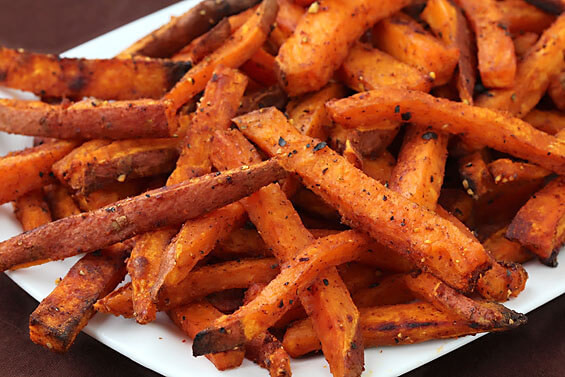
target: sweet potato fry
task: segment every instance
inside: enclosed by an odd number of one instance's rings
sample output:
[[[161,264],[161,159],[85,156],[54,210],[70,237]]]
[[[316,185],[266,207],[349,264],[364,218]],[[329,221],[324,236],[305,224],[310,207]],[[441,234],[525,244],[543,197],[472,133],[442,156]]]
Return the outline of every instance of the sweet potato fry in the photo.
[[[320,89],[326,84],[345,59],[352,44],[362,35],[364,31],[378,21],[399,10],[404,6],[409,4],[409,0],[385,1],[375,2],[368,0],[355,0],[344,2],[332,0],[323,3],[318,10],[308,11],[300,20],[293,34],[283,43],[276,58],[279,81],[281,85],[290,96],[295,96]]]
[[[523,119],[534,127],[539,129],[549,134],[554,135],[561,131],[561,130],[565,129],[565,115],[558,111],[545,111],[534,109],[527,114]]]
[[[468,227],[470,227],[473,223],[473,210],[474,202],[472,198],[462,190],[456,189],[442,189],[439,199],[439,203],[445,210],[453,215]]]
[[[87,193],[78,192],[73,195],[75,201],[81,210],[86,212],[95,210],[124,199],[141,194],[145,189],[145,179],[141,180],[135,180],[122,183],[117,182],[105,185],[102,189]]]
[[[264,257],[272,254],[271,253],[256,230],[241,228],[231,232],[228,236],[219,241],[213,252],[213,255],[222,259],[237,259],[243,257],[249,257],[253,256],[258,257]]]
[[[517,65],[513,42],[508,32],[508,25],[504,24],[504,20],[495,0],[485,0],[478,2],[470,0],[456,0],[456,3],[460,5],[464,11],[476,35],[478,54],[478,67],[483,84],[487,87],[492,88],[505,88],[513,86]]]
[[[144,98],[159,98],[177,82],[191,67],[186,63],[152,59],[98,59],[94,60],[69,58],[62,58],[58,56],[34,53],[21,50],[14,50],[2,47],[0,51],[0,85],[31,92],[39,96],[77,100],[87,97],[93,97],[104,100],[128,100]]]
[[[562,52],[565,45],[565,15],[561,15],[549,28],[545,30],[539,39],[518,65],[516,76],[521,79],[515,80],[513,88],[506,89],[490,90],[477,98],[475,103],[479,106],[509,112],[518,117],[523,117],[536,105],[544,94],[550,82],[563,68],[563,59]]]
[[[527,54],[529,50],[533,47],[539,38],[539,34],[529,32],[525,32],[527,33],[520,34],[513,38],[513,44],[514,42],[516,56],[520,59]]]
[[[262,108],[273,106],[283,110],[287,102],[287,97],[283,90],[277,85],[261,89],[248,94],[243,97],[242,102],[237,113],[239,115]]]
[[[52,184],[44,187],[43,189],[53,220],[57,220],[69,216],[75,215],[81,212],[77,205],[68,191],[67,188],[60,184]]]
[[[168,310],[185,305],[197,299],[202,298],[212,293],[235,288],[246,288],[255,283],[269,283],[279,272],[279,266],[275,258],[264,258],[260,259],[244,259],[204,266],[194,270],[179,285],[161,290],[158,305],[158,310]],[[96,302],[95,309],[101,312],[129,318],[133,317],[132,292],[134,292],[129,283]]]
[[[264,185],[282,178],[286,175],[274,159],[255,166],[226,172],[220,175],[212,174],[175,185],[153,190],[139,196],[123,200],[114,204],[89,213],[72,216],[50,223],[33,231],[22,234],[0,243],[0,270],[5,270],[19,264],[47,258],[51,260],[61,259],[84,252],[90,252],[129,238],[137,234],[158,228],[175,225],[227,204],[250,194]]]
[[[450,79],[458,62],[460,54],[458,48],[446,46],[427,31],[419,24],[415,20],[403,13],[398,13],[378,23],[373,30],[373,43],[380,49],[407,64],[414,66],[433,79],[433,86],[445,85]]]
[[[404,274],[395,274],[384,277],[372,286],[358,291],[353,294],[353,299],[355,303],[359,308],[386,305],[391,305],[407,303],[414,300],[414,295],[407,287]]]
[[[408,250],[410,259],[419,266],[436,274],[451,285],[464,291],[471,290],[478,275],[490,266],[481,244],[472,240],[449,222],[436,216],[368,177],[350,165],[340,156],[328,148],[324,142],[299,135],[297,131],[289,125],[284,115],[272,108],[255,112],[235,119],[236,124],[246,136],[270,154],[280,154],[287,157],[280,160],[287,170],[300,174],[306,186],[320,196],[328,203],[336,207],[347,223],[360,230],[366,231],[384,244],[403,254]],[[281,138],[287,142],[282,148],[277,141]],[[425,228],[430,230],[422,233],[417,231]],[[449,232],[449,239],[445,236]]]
[[[48,205],[44,199],[44,195],[41,189],[31,191],[21,196],[13,203],[14,211],[16,217],[22,226],[23,230],[26,231],[34,229],[51,221],[51,214]]]
[[[352,294],[360,290],[376,284],[378,280],[378,276],[380,273],[375,267],[357,262],[349,262],[337,267],[338,271],[349,292]],[[324,236],[337,233],[337,231],[333,232],[323,235]]]
[[[292,197],[292,201],[295,206],[300,209],[314,216],[320,217],[324,218],[328,220],[335,221],[339,220],[339,213],[334,209],[326,204],[321,198],[310,191],[306,189],[299,189],[297,193]]]
[[[284,349],[281,342],[268,332],[259,335],[246,344],[245,349],[245,356],[259,365],[263,368],[268,370],[271,377],[282,377],[291,376],[290,361],[289,355]]]
[[[0,99],[0,130],[6,132],[34,136],[41,136],[54,137],[62,139],[120,139],[169,137],[167,120],[165,114],[165,104],[160,101],[150,100],[119,101],[110,103],[87,100],[75,103],[65,107],[58,105],[51,105],[37,101],[29,101]]]
[[[461,135],[470,140],[530,161],[560,174],[565,173],[565,143],[534,128],[521,120],[499,112],[433,97],[424,93],[399,89],[388,88],[370,91],[339,100],[331,100],[325,105],[332,119],[346,127],[368,127],[383,119],[398,121],[408,121],[425,126],[430,126],[439,131]]]
[[[562,0],[525,0],[529,3],[546,12],[556,14],[561,14],[565,9],[565,2]]]
[[[565,177],[558,177],[537,193],[522,207],[508,228],[506,235],[507,238],[517,241],[538,256],[542,262],[550,266],[555,266],[557,254],[560,248],[565,243],[565,228],[564,224],[565,216]]]
[[[258,0],[224,0],[220,1],[212,0],[204,0],[179,17],[172,18],[170,22],[137,41],[131,46],[122,52],[119,56],[125,58],[135,55],[139,55],[151,57],[169,57],[186,45],[192,40],[208,31],[210,27],[223,18],[242,11],[254,5]]]
[[[125,272],[124,261],[130,249],[122,243],[96,253],[88,254],[76,263],[52,292],[43,300],[30,317],[30,338],[35,343],[57,352],[66,352],[78,334],[95,313],[93,306],[96,301],[111,291],[124,278]]]
[[[483,243],[484,246],[497,261],[509,263],[513,262],[516,263],[523,263],[531,259],[535,256],[518,242],[509,240],[505,237],[508,227],[505,226],[488,237]]]
[[[494,184],[494,178],[487,166],[488,160],[488,152],[484,149],[482,149],[463,157],[458,160],[459,168],[459,173],[462,180],[463,189],[465,189],[468,195],[472,197],[476,200],[490,192],[493,188]]]
[[[553,102],[559,110],[564,111],[565,109],[565,70],[563,70],[550,79],[548,90],[548,93],[551,98]]]
[[[349,54],[337,72],[341,80],[354,90],[360,92],[373,89],[380,86],[385,86],[399,87],[427,92],[431,89],[431,85],[433,81],[428,75],[409,65],[401,62],[386,53],[362,43],[357,43],[349,50]]]
[[[210,303],[205,300],[201,300],[169,311],[168,314],[172,321],[189,337],[193,339],[197,333],[211,325],[215,320],[223,314],[213,307]],[[220,371],[238,367],[243,361],[245,354],[245,350],[234,350],[230,351],[205,355],[215,366]]]
[[[212,78],[213,72],[218,65],[223,65],[233,68],[237,68],[251,57],[261,46],[265,41],[269,32],[269,28],[274,21],[278,10],[278,5],[276,0],[263,0],[256,13],[229,38],[228,41],[205,59],[191,69],[187,73],[164,98],[167,103],[169,120],[173,120],[179,108],[204,89],[208,80]]]
[[[388,183],[390,180],[394,166],[396,165],[396,160],[393,155],[389,152],[385,150],[378,157],[374,158],[363,158],[363,165],[362,169],[365,174],[383,184]]]
[[[329,131],[329,142],[331,147],[336,151],[343,154],[348,144],[363,156],[373,157],[385,152],[398,133],[400,126],[398,122],[383,121],[374,129],[366,130],[347,129],[335,123]]]
[[[508,26],[508,30],[512,33],[522,33],[527,32],[540,33],[550,26],[555,19],[555,17],[529,4],[524,0],[496,0],[496,5],[502,17],[503,23]]]
[[[540,180],[550,175],[551,171],[535,165],[527,163],[513,161],[509,159],[502,158],[491,162],[487,165],[491,175],[494,179],[494,184],[516,181],[521,181]]]
[[[61,141],[56,143],[43,145],[26,149],[22,151],[14,152],[0,158],[0,175],[2,178],[2,183],[0,191],[0,203],[4,203],[16,199],[26,193],[40,188],[46,184],[51,182],[53,178],[51,170],[52,165],[71,151],[78,144],[74,142]]]
[[[241,70],[248,76],[254,80],[265,86],[271,86],[277,84],[277,78],[274,70],[275,62],[275,57],[268,53],[263,48],[259,48],[251,58],[241,66]]]
[[[74,190],[86,192],[99,188],[106,183],[118,181],[123,182],[127,179],[132,179],[163,174],[173,171],[178,154],[179,139],[163,138],[161,139],[145,139],[125,140],[110,142],[93,150],[88,147],[92,143],[97,143],[96,140],[87,142],[59,161],[53,165],[53,172],[60,181],[64,182]],[[79,153],[83,149],[87,149],[87,153]]]
[[[459,49],[459,54],[457,78],[456,83],[460,99],[465,102],[473,105],[473,93],[476,80],[476,52],[473,43],[473,38],[466,19],[460,9],[447,0],[430,0],[421,14],[421,18],[428,23],[436,36],[440,37],[445,44]]]
[[[189,62],[191,66],[195,65],[222,45],[229,37],[233,31],[229,19],[223,19],[209,31],[197,38],[193,40],[181,50],[172,57],[171,60],[176,61],[182,61]]]

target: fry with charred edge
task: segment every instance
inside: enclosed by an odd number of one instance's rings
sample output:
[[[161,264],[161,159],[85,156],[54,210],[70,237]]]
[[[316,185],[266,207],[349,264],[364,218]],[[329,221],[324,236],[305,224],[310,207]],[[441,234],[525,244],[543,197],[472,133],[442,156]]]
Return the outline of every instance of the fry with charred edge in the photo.
[[[172,57],[171,60],[176,61],[185,61],[192,65],[195,65],[222,45],[232,33],[232,29],[228,19],[223,19],[208,32],[193,40],[181,50]]]
[[[115,182],[108,184],[98,190],[87,193],[77,192],[73,194],[74,199],[81,210],[86,212],[95,210],[123,199],[141,194],[141,192],[146,191],[146,179],[131,180],[123,183]],[[163,186],[164,184],[158,186]]]
[[[179,139],[164,138],[160,139],[141,139],[106,142],[98,148],[91,150],[89,145],[100,142],[96,140],[87,142],[53,165],[53,172],[61,182],[65,183],[74,190],[88,192],[99,188],[106,183],[118,181],[122,182],[126,180],[164,174],[173,170],[178,154]],[[81,152],[86,149],[85,153]]]
[[[175,324],[189,337],[193,339],[198,332],[206,328],[212,324],[214,320],[222,316],[222,313],[220,312],[206,300],[200,300],[178,308],[169,311],[168,315]],[[245,354],[245,350],[232,350],[230,351],[205,355],[214,365],[218,370],[222,371],[240,366],[243,361]]]
[[[238,13],[254,5],[258,0],[204,0],[179,17],[173,17],[170,22],[137,41],[118,56],[122,58],[127,58],[133,55],[139,55],[151,57],[169,57],[186,45],[192,40],[208,31],[212,26],[225,17]]]
[[[409,65],[399,61],[386,53],[371,47],[369,45],[358,42],[349,51],[347,57],[337,72],[342,81],[346,83],[351,88],[359,92],[373,89],[380,86],[386,86],[399,87],[427,92],[431,89],[431,85],[433,81],[430,76]]]
[[[450,313],[441,312],[429,303],[417,302],[413,303],[360,309],[361,317],[361,327],[365,345],[369,347],[388,346],[419,343],[430,340],[437,339],[455,338],[467,335],[471,335],[487,331],[504,331],[525,324],[527,320],[525,316],[520,315],[513,319],[513,324],[498,328],[480,329],[473,323],[461,320]],[[283,346],[290,356],[299,357],[320,349],[319,342],[316,337],[309,319],[294,323],[286,332],[283,341]]]
[[[197,356],[212,352],[219,352],[236,348],[257,335],[265,331],[279,319],[298,298],[299,294],[306,290],[321,272],[331,267],[355,259],[369,240],[368,236],[352,231],[345,231],[338,234],[316,240],[312,244],[286,263],[280,274],[268,284],[254,300],[239,309],[231,315],[222,317],[216,321],[213,327],[201,332],[195,337],[193,345],[193,354]]]
[[[479,106],[497,110],[501,110],[509,112],[520,118],[525,116],[539,101],[545,93],[550,81],[563,69],[563,59],[562,52],[565,47],[565,14],[559,17],[549,28],[545,30],[537,42],[522,59],[518,66],[516,76],[520,79],[515,81],[512,88],[504,89],[490,90],[477,98],[475,103]]]
[[[68,217],[45,225],[35,230],[14,237],[0,243],[0,270],[4,271],[18,264],[30,262],[41,259],[57,260],[84,252],[90,252],[129,238],[135,235],[159,228],[176,225],[249,195],[261,187],[287,176],[276,160],[270,160],[257,165],[238,169],[219,174],[211,174],[175,185],[153,190],[138,196],[126,199],[92,212]]]
[[[0,177],[2,177],[2,183],[0,189],[0,204],[16,199],[26,193],[38,189],[52,181],[53,175],[51,171],[52,165],[70,152],[78,144],[75,142],[60,141],[55,143],[42,145],[11,153],[0,158]]]
[[[460,9],[447,0],[429,0],[424,10],[421,14],[421,18],[429,24],[435,35],[441,38],[446,45],[458,48],[460,53],[459,56],[457,78],[456,84],[461,100],[473,105],[473,95],[476,78],[475,72],[477,63],[475,49],[473,45],[473,37],[468,25],[465,17]]]
[[[255,283],[269,283],[279,272],[279,266],[275,258],[265,258],[261,259],[244,259],[209,265],[194,270],[181,282],[176,286],[163,289],[160,293],[160,301],[157,308],[162,311],[177,308],[212,293],[235,288],[246,288]],[[95,309],[100,312],[131,318],[133,317],[132,292],[131,284],[129,283],[99,300],[95,305]]]
[[[471,25],[475,32],[478,52],[478,67],[484,87],[495,88],[507,88],[513,85],[516,74],[516,67],[517,65],[513,42],[508,31],[508,26],[503,23],[503,16],[498,8],[495,0],[483,0],[479,2],[471,0],[456,0],[456,3],[460,5],[464,11]]]
[[[346,58],[350,47],[364,32],[375,23],[399,10],[411,2],[407,0],[389,0],[376,2],[369,0],[353,0],[345,2],[335,0],[325,1],[318,12],[306,12],[299,22],[294,32],[282,45],[276,58],[276,67],[280,84],[290,96],[295,96],[320,89],[327,83],[333,74]]]
[[[525,0],[529,3],[537,7],[543,11],[555,14],[560,14],[565,11],[565,2],[562,0]]]
[[[506,226],[491,235],[485,240],[483,242],[484,247],[488,250],[497,261],[508,263],[524,263],[532,259],[535,256],[518,242],[509,240],[505,237],[508,227]]]
[[[363,369],[363,349],[358,328],[358,313],[344,284],[335,268],[323,272],[315,283],[301,295],[300,299],[306,312],[314,320],[316,331],[322,342],[322,348],[334,376],[359,376]],[[251,196],[241,201],[266,244],[273,252],[281,264],[286,263],[296,256],[304,248],[311,244],[315,238],[303,225],[299,216],[277,183],[263,188]],[[258,153],[239,131],[215,133],[212,156],[216,166],[221,170],[259,159]],[[331,333],[327,330],[333,328],[341,328],[340,334]],[[359,344],[357,348],[351,348],[351,343]],[[285,219],[284,225],[280,223],[281,217]],[[284,144],[283,140],[278,144]]]
[[[261,46],[265,41],[268,35],[271,24],[274,22],[278,8],[277,0],[263,0],[256,13],[253,14],[248,21],[233,34],[224,44],[205,59],[188,71],[186,75],[164,97],[168,107],[167,112],[170,121],[173,123],[178,109],[187,102],[204,89],[212,74],[216,67],[221,64],[233,68],[237,68],[251,57]]]
[[[35,343],[57,352],[66,352],[78,334],[95,313],[93,306],[98,299],[105,296],[109,292],[125,277],[125,266],[124,261],[129,252],[129,248],[121,243],[101,251],[87,255],[81,259],[73,266],[65,277],[56,287],[40,304],[30,316],[30,338]]]
[[[520,209],[508,228],[506,235],[507,238],[517,241],[538,256],[542,262],[550,266],[556,266],[557,263],[556,258],[560,248],[565,242],[565,177],[561,176],[551,181],[548,185],[538,192]]]
[[[43,190],[51,212],[53,220],[57,220],[65,217],[79,214],[81,211],[76,204],[67,189],[67,188],[62,185],[57,183],[52,185],[44,186]]]
[[[353,299],[355,303],[359,308],[386,305],[391,305],[407,303],[414,300],[414,294],[407,288],[405,281],[405,274],[392,274],[381,279],[372,286],[359,290],[353,294]]]
[[[424,126],[431,126],[438,131],[461,135],[470,140],[530,161],[559,174],[565,174],[565,142],[538,130],[519,119],[507,114],[434,97],[425,93],[400,89],[386,88],[362,93],[340,100],[330,100],[326,105],[330,117],[336,122],[346,127],[370,127],[382,120],[407,121]]]
[[[15,216],[22,226],[24,231],[29,231],[52,221],[51,214],[47,202],[45,201],[43,191],[39,189],[37,190],[31,191],[18,198],[13,204]]]
[[[0,81],[0,85],[31,92],[42,97],[55,98],[68,98],[74,100],[79,100],[85,97],[93,97],[103,100],[128,100],[144,98],[160,98],[191,68],[187,63],[143,58],[139,59],[99,59],[91,60],[87,59],[65,58],[53,55],[34,53],[0,47]]]
[[[460,319],[477,324],[478,328],[487,329],[510,326],[523,315],[508,309],[501,304],[477,301],[471,299],[459,293],[435,277],[427,273],[423,272],[418,275],[406,275],[406,284],[417,296],[424,300],[429,302],[441,311],[451,313]]]
[[[298,131],[289,125],[283,114],[271,108],[257,111],[235,119],[236,124],[246,136],[270,154],[281,154],[280,162],[285,168],[300,175],[305,185],[337,209],[347,223],[360,230],[366,231],[383,244],[405,255],[407,250],[411,250],[408,256],[418,266],[435,274],[454,287],[463,291],[472,291],[478,275],[489,268],[490,263],[481,245],[469,237],[451,223],[430,212],[380,184],[353,167],[328,147],[324,142],[299,135]],[[282,148],[277,141],[282,138],[287,142]]]
[[[257,336],[245,345],[245,356],[259,365],[263,368],[268,370],[271,377],[289,377],[292,375],[290,365],[290,358],[288,354],[284,349],[281,342],[271,334],[267,332]]]
[[[522,162],[513,161],[505,158],[501,158],[488,163],[488,169],[491,175],[494,179],[494,184],[516,181],[520,181],[537,180],[542,179],[550,175],[551,171],[548,170],[533,164]]]
[[[115,139],[154,138],[169,137],[169,132],[167,120],[165,113],[166,105],[161,101],[145,99],[128,101],[106,102],[99,102],[95,100],[84,100],[64,107],[60,105],[51,105],[38,101],[29,101],[5,99],[0,99],[0,130],[5,132],[33,136],[44,136],[62,139]]]
[[[530,32],[537,33],[541,33],[550,26],[556,17],[539,9],[523,0],[499,0],[495,3],[502,17],[503,23],[508,26],[508,30],[512,33],[526,33]]]

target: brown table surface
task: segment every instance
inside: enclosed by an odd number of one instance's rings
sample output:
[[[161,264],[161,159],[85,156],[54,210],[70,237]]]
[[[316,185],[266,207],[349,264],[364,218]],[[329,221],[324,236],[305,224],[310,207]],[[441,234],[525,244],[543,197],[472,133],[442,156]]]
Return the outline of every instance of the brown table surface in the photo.
[[[491,334],[407,374],[410,377],[437,376],[480,376],[489,377],[512,376],[565,376],[565,295],[530,313],[528,325],[508,333]],[[65,0],[0,0],[0,45],[19,47],[41,52],[57,53],[82,43],[124,24],[176,2],[175,0],[107,0],[87,1]],[[0,375],[8,377],[17,376],[157,376],[157,374],[139,365],[84,334],[80,334],[70,351],[64,355],[54,354],[32,343],[28,337],[28,317],[38,303],[4,275],[0,273]],[[187,347],[187,357],[191,357],[190,351]]]

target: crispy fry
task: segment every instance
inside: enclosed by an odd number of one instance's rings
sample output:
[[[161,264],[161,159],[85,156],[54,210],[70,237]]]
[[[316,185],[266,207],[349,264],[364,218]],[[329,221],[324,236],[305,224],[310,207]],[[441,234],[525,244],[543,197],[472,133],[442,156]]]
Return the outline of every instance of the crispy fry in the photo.
[[[540,191],[535,194],[519,211],[508,228],[506,235],[509,239],[518,241],[539,257],[542,262],[550,266],[555,266],[557,254],[560,248],[565,243],[565,228],[564,224],[565,216],[565,177],[562,176],[555,179]]]
[[[363,158],[363,165],[362,169],[365,174],[383,184],[388,183],[390,180],[393,170],[393,169],[396,164],[396,160],[393,155],[389,152],[385,150],[377,157],[372,159],[370,158]]]
[[[51,221],[51,214],[48,205],[44,199],[44,195],[41,189],[31,191],[18,198],[13,204],[14,210],[14,214],[22,226],[23,230],[26,231],[34,229]]]
[[[366,29],[378,21],[390,15],[409,3],[407,0],[387,1],[374,2],[369,0],[353,0],[345,2],[332,0],[324,2],[318,11],[307,12],[300,20],[293,34],[283,43],[276,58],[277,69],[280,84],[290,96],[295,96],[320,89],[328,82],[335,70],[340,66],[347,56],[349,48],[363,33]]]
[[[313,193],[309,190],[305,189],[300,189],[292,198],[293,204],[300,209],[312,215],[317,217],[321,217],[326,219],[335,221],[339,220],[339,213],[333,208],[329,206],[318,196]]]
[[[144,180],[135,180],[122,183],[117,182],[109,184],[99,190],[88,193],[77,192],[73,196],[80,209],[86,212],[98,209],[123,199],[141,194],[145,189]]]
[[[388,147],[396,136],[400,128],[400,124],[396,122],[383,121],[377,128],[368,130],[347,129],[335,123],[329,132],[329,141],[331,148],[343,154],[346,148],[348,143],[357,151],[364,156],[373,157],[385,152]],[[384,129],[379,129],[380,126]]]
[[[406,286],[404,274],[395,274],[384,277],[372,286],[358,291],[353,294],[353,299],[355,303],[359,308],[386,305],[390,305],[407,303],[414,300],[414,295]]]
[[[222,45],[233,32],[229,19],[223,19],[209,31],[197,38],[193,40],[181,50],[172,57],[171,60],[176,61],[183,61],[188,62],[192,65],[195,65]]]
[[[459,56],[457,78],[456,83],[460,99],[473,105],[473,93],[476,80],[476,68],[477,62],[475,49],[473,45],[473,38],[466,19],[460,9],[446,0],[430,0],[421,14],[421,18],[429,24],[436,36],[440,37],[446,45],[459,49]]]
[[[120,101],[111,103],[86,100],[72,104],[67,107],[59,105],[51,105],[37,101],[29,101],[0,99],[0,130],[6,132],[34,136],[44,136],[65,139],[120,139],[168,137],[169,133],[165,111],[165,105],[160,101],[144,99],[129,101]]]
[[[529,4],[524,0],[499,0],[495,3],[502,17],[503,23],[508,26],[509,31],[512,33],[522,33],[526,32],[540,33],[547,29],[555,19],[555,17]]]
[[[387,88],[362,93],[340,100],[331,100],[325,105],[332,119],[346,127],[363,127],[370,126],[383,119],[408,121],[425,126],[430,126],[439,131],[462,135],[470,140],[530,161],[558,173],[565,173],[565,142],[539,131],[523,121],[506,114],[430,96],[424,93],[399,89]]]
[[[44,186],[43,190],[51,212],[53,220],[57,220],[69,216],[75,215],[81,212],[77,205],[68,191],[67,188],[60,184],[51,184],[53,185]]]
[[[265,86],[271,86],[277,84],[277,78],[274,69],[276,59],[262,48],[259,48],[251,58],[240,67],[242,71],[251,78]]]
[[[483,243],[484,247],[488,250],[497,261],[509,263],[523,263],[531,259],[535,256],[518,242],[509,240],[505,237],[508,227],[505,226],[488,237]]]
[[[35,343],[57,352],[66,352],[78,334],[95,313],[93,306],[98,299],[105,296],[109,292],[122,280],[125,274],[125,267],[124,260],[129,252],[129,247],[119,244],[98,253],[93,253],[84,257],[73,266],[65,277],[50,294],[43,300],[30,317],[30,338]]]
[[[210,55],[204,60],[192,68],[174,87],[164,98],[168,105],[167,111],[170,120],[173,120],[179,108],[191,99],[198,93],[204,89],[208,80],[212,78],[213,72],[218,65],[223,65],[233,68],[237,68],[251,57],[260,47],[266,39],[269,32],[270,25],[274,22],[278,8],[277,0],[263,0],[256,13],[253,14],[248,21],[233,34],[228,41]]]
[[[258,0],[224,0],[220,1],[212,0],[205,0],[200,3],[179,17],[172,18],[170,22],[137,41],[131,46],[122,52],[119,56],[124,58],[133,55],[139,55],[153,57],[169,57],[186,45],[192,40],[208,31],[210,27],[220,20],[227,16],[238,13],[254,5]]]
[[[427,92],[431,89],[432,80],[429,75],[423,73],[409,65],[397,60],[386,53],[362,43],[357,43],[349,50],[349,54],[338,71],[339,78],[351,88],[359,92],[373,89],[380,86],[386,86],[399,87]]]
[[[565,116],[561,113],[557,111],[545,111],[533,109],[522,119],[536,128],[549,134],[554,135],[565,128]]]
[[[378,279],[379,271],[377,271],[375,267],[357,262],[349,262],[337,267],[338,271],[349,292],[352,294],[361,289],[366,288],[377,283]],[[330,234],[335,234],[336,232],[333,231],[322,236],[326,236]]]
[[[518,117],[523,117],[537,104],[545,92],[552,78],[563,69],[563,51],[565,44],[565,15],[561,15],[549,28],[545,30],[537,42],[523,58],[518,66],[516,76],[520,79],[515,81],[513,87],[508,89],[491,90],[479,96],[475,101],[478,106],[510,112]]]
[[[492,88],[504,88],[511,87],[514,83],[517,65],[513,42],[508,32],[508,25],[504,24],[504,19],[497,5],[495,0],[483,0],[479,2],[471,0],[455,0],[465,12],[474,31],[476,36],[478,53],[478,67],[483,84],[487,87]]]
[[[458,160],[459,168],[459,173],[462,180],[463,189],[466,190],[467,194],[475,199],[478,199],[491,191],[494,185],[494,178],[487,166],[488,160],[488,152],[484,149],[482,149],[463,157]]]
[[[516,181],[540,180],[550,175],[551,171],[535,165],[523,162],[518,162],[503,158],[491,162],[487,165],[491,175],[494,179],[494,184]]]
[[[283,110],[287,102],[287,97],[283,90],[277,85],[255,91],[243,97],[242,102],[238,110],[238,115],[244,114],[251,111],[266,107],[274,106]]]
[[[4,203],[16,199],[26,193],[40,188],[46,184],[51,183],[53,175],[51,171],[52,165],[71,151],[78,144],[74,142],[61,141],[53,144],[45,144],[40,146],[28,148],[22,151],[14,152],[0,158],[0,177],[2,177],[2,183],[0,193],[0,203]]]
[[[34,53],[21,50],[14,50],[2,47],[0,51],[0,85],[12,88],[28,91],[44,97],[63,98],[79,100],[85,97],[93,97],[104,100],[128,100],[144,98],[159,98],[177,82],[188,70],[190,66],[182,62],[174,62],[152,59],[101,59],[91,60],[85,59],[63,58],[58,56]]]
[[[226,237],[219,241],[213,252],[213,255],[224,259],[234,259],[253,256],[260,257],[271,255],[271,253],[258,233],[254,230],[242,228],[233,231]]]
[[[449,47],[445,45],[428,32],[419,24],[415,20],[403,13],[398,13],[380,22],[373,30],[373,43],[380,49],[388,53],[400,61],[418,68],[423,73],[433,79],[433,85],[437,86],[445,84],[449,81],[458,62],[460,53],[456,47]]]
[[[471,290],[478,275],[490,266],[482,246],[454,227],[451,223],[436,216],[368,177],[350,165],[340,156],[326,147],[325,143],[298,134],[296,130],[289,126],[283,114],[271,108],[249,114],[235,119],[237,127],[262,149],[272,154],[291,155],[281,159],[281,163],[290,171],[298,173],[307,187],[319,195],[328,203],[336,207],[346,222],[354,227],[367,232],[384,244],[403,254],[408,250],[410,259],[419,266],[429,270],[453,286],[464,291]],[[285,147],[280,147],[278,143],[280,137],[286,141]],[[414,228],[430,230],[425,232],[417,232]],[[449,239],[445,236],[449,232]]]
[[[473,210],[474,202],[472,198],[462,190],[456,189],[442,189],[439,199],[439,203],[445,210],[453,215],[468,227],[470,227],[473,223]]]
[[[74,190],[86,192],[99,188],[106,183],[118,181],[122,182],[126,180],[163,174],[172,171],[178,156],[177,148],[179,144],[178,139],[165,138],[161,139],[141,139],[107,142],[95,149],[90,148],[90,143],[98,144],[97,140],[87,142],[53,165],[53,172],[61,182],[64,182]],[[86,149],[85,153],[81,153],[82,149]]]
[[[268,370],[271,377],[282,377],[291,376],[290,363],[290,359],[288,354],[284,349],[281,342],[268,332],[259,335],[246,344],[245,349],[245,356],[259,365],[263,368]]]

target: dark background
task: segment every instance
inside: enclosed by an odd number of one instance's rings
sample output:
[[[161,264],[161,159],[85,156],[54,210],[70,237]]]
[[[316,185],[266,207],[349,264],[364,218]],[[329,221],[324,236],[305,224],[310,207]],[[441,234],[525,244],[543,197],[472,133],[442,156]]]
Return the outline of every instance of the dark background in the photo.
[[[565,376],[565,295],[531,313],[527,325],[508,333],[491,334],[416,370],[406,375],[410,377],[437,376],[480,376],[489,377],[512,376]],[[136,19],[176,2],[172,0],[98,0],[94,1],[70,0],[0,0],[0,45],[16,48],[23,48],[40,52],[59,53]],[[8,377],[15,376],[70,376],[157,376],[157,374],[138,365],[84,334],[80,334],[70,351],[64,355],[54,354],[33,344],[28,338],[28,317],[38,303],[4,275],[0,273],[0,375]]]

